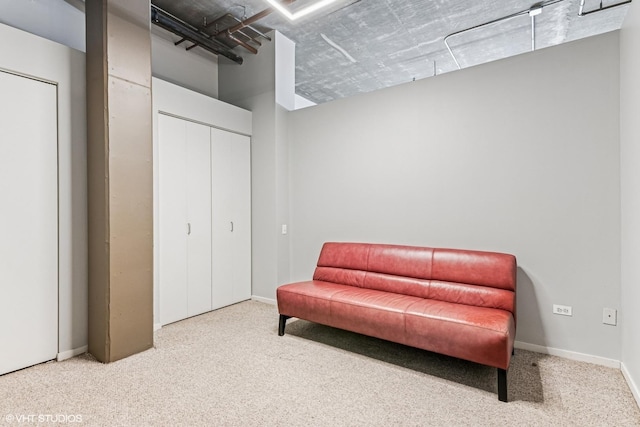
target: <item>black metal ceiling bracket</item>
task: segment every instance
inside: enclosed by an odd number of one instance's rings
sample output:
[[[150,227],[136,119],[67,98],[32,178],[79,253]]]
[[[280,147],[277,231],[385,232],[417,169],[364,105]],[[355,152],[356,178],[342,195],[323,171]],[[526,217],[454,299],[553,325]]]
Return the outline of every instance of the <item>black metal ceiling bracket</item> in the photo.
[[[217,55],[221,55],[239,64],[243,64],[243,58],[230,51],[226,45],[186,23],[154,5],[151,5],[151,19],[152,23],[173,33]]]

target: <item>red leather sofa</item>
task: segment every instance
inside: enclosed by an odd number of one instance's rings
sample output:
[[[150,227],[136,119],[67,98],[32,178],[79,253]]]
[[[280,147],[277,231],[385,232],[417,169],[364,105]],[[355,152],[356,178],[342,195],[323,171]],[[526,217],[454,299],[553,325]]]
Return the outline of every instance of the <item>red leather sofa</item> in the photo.
[[[513,255],[480,251],[358,243],[324,243],[312,280],[284,285],[277,288],[277,300],[280,317],[279,336],[284,335],[287,318],[294,317],[427,350],[494,367],[498,369],[498,396],[501,401],[507,402],[507,372],[512,354],[516,328],[515,292],[516,288],[516,259]]]

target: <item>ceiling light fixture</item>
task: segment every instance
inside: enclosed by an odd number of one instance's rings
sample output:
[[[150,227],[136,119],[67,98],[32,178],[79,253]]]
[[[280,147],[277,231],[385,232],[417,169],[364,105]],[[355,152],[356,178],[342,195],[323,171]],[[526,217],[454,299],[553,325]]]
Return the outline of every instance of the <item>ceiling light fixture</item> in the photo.
[[[338,1],[339,0],[321,0],[297,11],[293,14],[277,0],[264,0],[272,6],[279,12],[287,18],[292,21],[294,21],[310,14],[328,6]]]

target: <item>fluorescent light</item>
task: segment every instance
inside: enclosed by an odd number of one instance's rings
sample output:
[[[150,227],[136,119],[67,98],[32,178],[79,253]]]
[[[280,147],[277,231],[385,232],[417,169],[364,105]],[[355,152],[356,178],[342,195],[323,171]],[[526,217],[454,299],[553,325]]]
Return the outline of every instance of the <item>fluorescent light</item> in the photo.
[[[287,18],[292,21],[296,20],[314,12],[330,5],[339,0],[320,0],[315,3],[297,11],[293,14],[277,0],[265,0],[279,12]]]

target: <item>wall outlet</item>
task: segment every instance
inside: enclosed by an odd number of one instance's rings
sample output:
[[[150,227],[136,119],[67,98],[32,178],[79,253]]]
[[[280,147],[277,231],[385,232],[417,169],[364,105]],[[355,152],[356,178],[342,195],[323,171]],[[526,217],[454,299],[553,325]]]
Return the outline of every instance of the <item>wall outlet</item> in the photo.
[[[604,308],[603,311],[603,324],[611,325],[616,326],[617,324],[617,310],[609,308]]]
[[[572,316],[572,308],[571,306],[567,306],[554,304],[553,307],[553,313],[555,314],[567,316]]]

